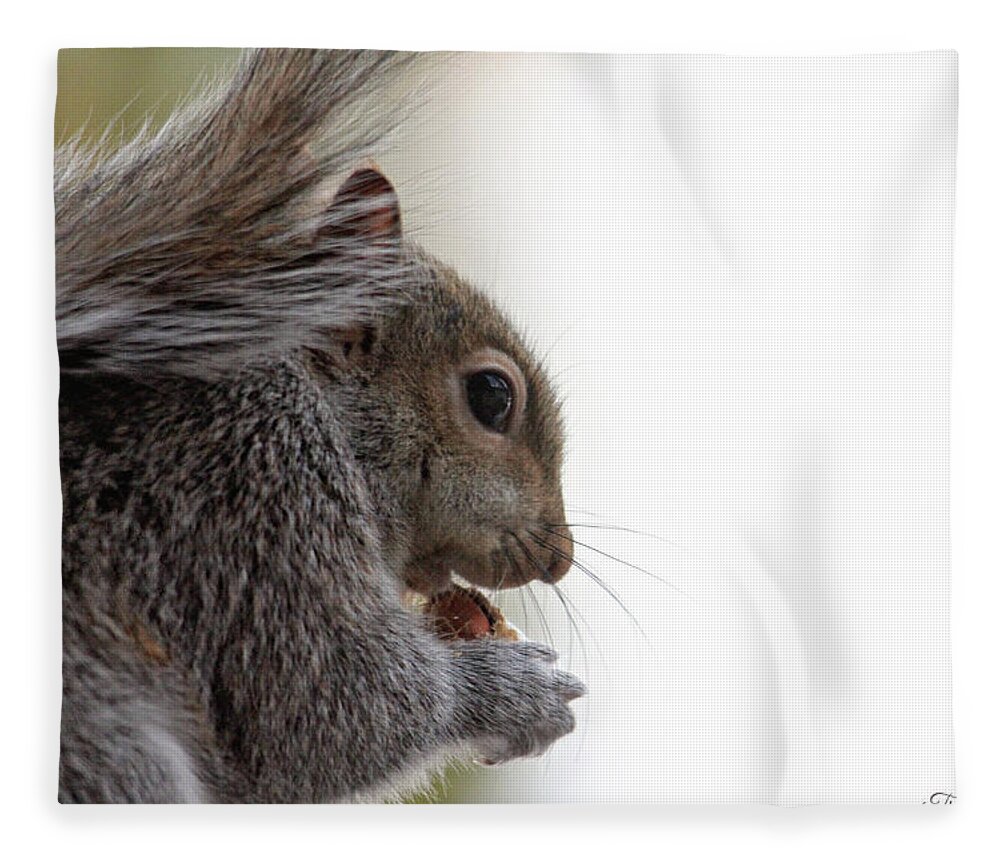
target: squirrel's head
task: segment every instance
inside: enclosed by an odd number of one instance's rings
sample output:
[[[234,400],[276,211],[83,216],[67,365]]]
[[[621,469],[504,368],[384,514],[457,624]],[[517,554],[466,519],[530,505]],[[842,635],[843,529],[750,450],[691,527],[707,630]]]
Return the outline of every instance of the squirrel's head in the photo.
[[[401,238],[398,206],[391,184],[373,168],[356,172],[338,194],[357,208],[359,195],[377,201],[354,226],[382,249],[394,246],[406,271],[404,301],[373,326],[332,333],[326,374],[337,381],[336,405],[348,424],[352,446],[369,477],[386,553],[407,585],[427,594],[448,586],[452,573],[482,587],[505,588],[536,580],[555,582],[570,569],[574,542],[565,520],[561,486],[563,431],[559,403],[541,365],[497,307],[447,267],[406,245]]]

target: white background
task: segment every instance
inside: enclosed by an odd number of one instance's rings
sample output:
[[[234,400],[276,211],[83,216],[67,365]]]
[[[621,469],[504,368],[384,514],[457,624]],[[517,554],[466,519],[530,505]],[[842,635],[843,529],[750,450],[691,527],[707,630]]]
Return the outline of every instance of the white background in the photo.
[[[697,4],[695,11],[670,7],[651,16],[620,3],[589,11],[575,4],[560,10],[508,3],[490,10],[465,5],[435,13],[429,2],[391,14],[387,5],[347,10],[326,5],[269,7],[244,3],[234,12],[208,10],[204,3],[145,9],[132,3],[82,11],[35,7],[12,29],[5,64],[7,199],[5,213],[7,269],[4,349],[8,408],[5,417],[4,545],[8,547],[3,650],[8,688],[4,706],[6,846],[25,839],[21,853],[36,854],[42,846],[83,856],[177,856],[178,852],[269,856],[280,851],[343,853],[357,851],[434,855],[497,850],[522,856],[637,850],[696,856],[907,856],[977,856],[996,841],[993,822],[997,800],[997,589],[995,540],[998,475],[996,238],[997,232],[997,54],[985,4],[843,3],[831,4]],[[309,44],[411,48],[769,53],[805,54],[956,48],[961,64],[953,397],[953,623],[959,802],[952,808],[849,808],[529,807],[344,809],[68,810],[53,803],[58,729],[58,488],[55,421],[56,364],[51,309],[51,119],[55,88],[55,52],[58,47],[147,44]]]

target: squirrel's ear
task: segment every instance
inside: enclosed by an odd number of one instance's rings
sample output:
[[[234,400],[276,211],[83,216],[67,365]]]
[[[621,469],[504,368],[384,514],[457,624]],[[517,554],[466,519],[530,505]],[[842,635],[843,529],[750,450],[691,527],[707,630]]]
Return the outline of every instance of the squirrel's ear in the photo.
[[[340,186],[328,211],[333,218],[324,232],[364,244],[394,246],[401,238],[401,215],[397,195],[391,183],[377,168],[366,166],[356,170]]]

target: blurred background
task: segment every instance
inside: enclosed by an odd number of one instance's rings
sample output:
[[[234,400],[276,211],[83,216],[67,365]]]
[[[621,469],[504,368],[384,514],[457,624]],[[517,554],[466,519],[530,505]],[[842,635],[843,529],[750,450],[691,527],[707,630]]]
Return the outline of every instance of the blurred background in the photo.
[[[565,602],[545,587],[501,596],[508,617],[532,638],[551,641],[592,690],[577,706],[578,729],[541,759],[449,774],[428,798],[436,801],[918,802],[953,786],[947,612],[947,407],[955,57],[944,52],[831,59],[463,54],[435,65],[432,93],[380,162],[401,193],[405,226],[418,241],[493,295],[538,347],[564,397],[569,436],[565,495],[583,566],[564,580]],[[68,50],[60,53],[56,140],[79,134],[115,147],[149,117],[154,125],[206,78],[224,73],[236,56],[231,50]]]

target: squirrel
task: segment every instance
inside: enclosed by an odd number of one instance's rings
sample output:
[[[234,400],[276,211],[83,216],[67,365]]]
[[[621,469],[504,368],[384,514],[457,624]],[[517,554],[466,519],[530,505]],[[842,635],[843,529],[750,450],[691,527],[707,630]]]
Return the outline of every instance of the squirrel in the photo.
[[[539,754],[575,727],[569,703],[586,692],[578,678],[555,667],[556,653],[540,643],[491,639],[444,641],[403,600],[407,589],[432,596],[449,588],[455,573],[474,585],[496,589],[561,579],[573,562],[573,538],[565,522],[561,485],[564,434],[559,401],[538,360],[492,301],[404,235],[398,194],[370,158],[393,129],[378,106],[407,85],[418,55],[393,52],[266,49],[244,53],[232,78],[179,109],[163,128],[106,155],[77,141],[57,148],[55,161],[56,287],[63,526],[63,697],[58,795],[61,802],[353,802],[400,798],[456,759],[493,764]]]

